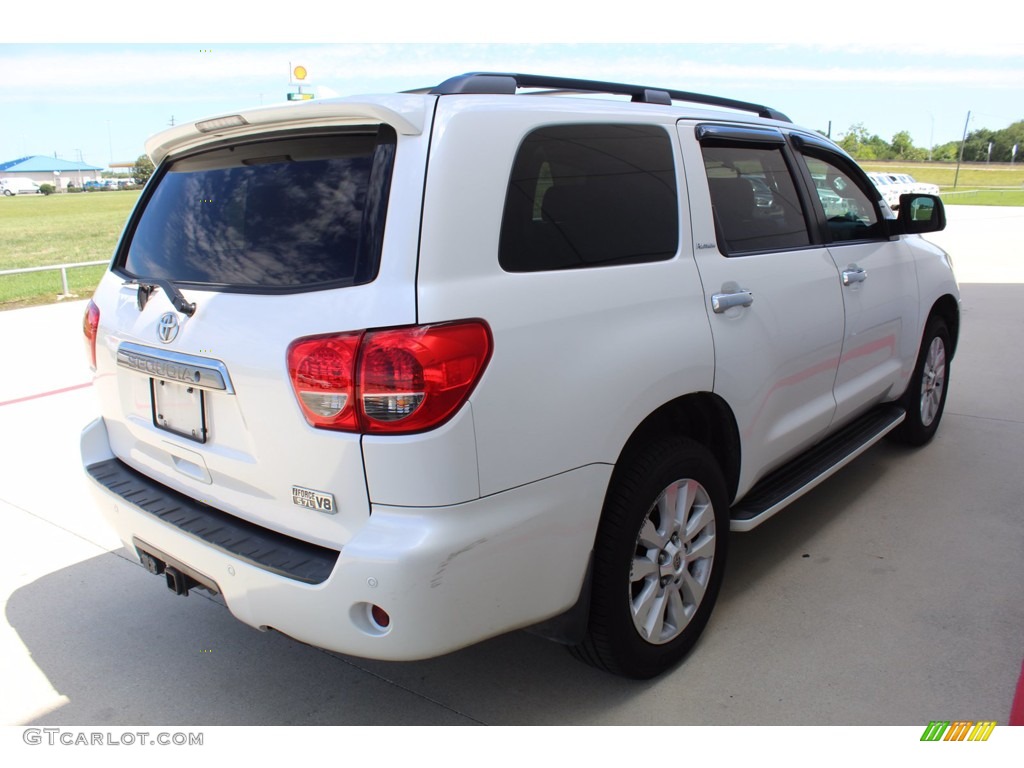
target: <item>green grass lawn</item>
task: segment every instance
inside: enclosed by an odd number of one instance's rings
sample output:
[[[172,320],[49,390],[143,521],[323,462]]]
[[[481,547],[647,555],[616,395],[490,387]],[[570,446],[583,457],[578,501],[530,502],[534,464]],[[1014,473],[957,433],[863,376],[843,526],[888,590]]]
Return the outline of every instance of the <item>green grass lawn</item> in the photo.
[[[20,275],[0,276],[0,310],[57,302],[63,290],[60,271],[47,271]],[[92,266],[67,270],[68,286],[71,295],[86,299],[91,296],[98,284],[106,268],[102,266]]]
[[[101,192],[36,196],[0,197],[0,270],[110,259],[125,222],[139,196],[140,191],[105,191]],[[0,277],[0,309],[54,302],[62,289],[59,271]],[[103,266],[68,270],[69,290],[81,296],[91,295],[104,271]]]
[[[1024,164],[962,164],[958,176],[955,164],[941,163],[900,163],[868,161],[860,164],[866,170],[909,174],[917,181],[939,185],[944,204],[953,205],[1024,206]],[[953,186],[954,179],[958,182],[955,190]]]
[[[909,174],[917,181],[939,185],[943,192],[952,191],[955,178],[957,183],[956,191],[985,188],[1001,188],[1024,191],[1024,163],[1008,164],[962,164],[957,177],[955,163],[903,163],[876,161],[865,161],[859,164],[867,171],[884,171]]]
[[[962,205],[1010,206],[1024,206],[1024,190],[999,190],[975,189],[961,190],[959,186],[956,191],[944,189],[941,194],[945,206]]]

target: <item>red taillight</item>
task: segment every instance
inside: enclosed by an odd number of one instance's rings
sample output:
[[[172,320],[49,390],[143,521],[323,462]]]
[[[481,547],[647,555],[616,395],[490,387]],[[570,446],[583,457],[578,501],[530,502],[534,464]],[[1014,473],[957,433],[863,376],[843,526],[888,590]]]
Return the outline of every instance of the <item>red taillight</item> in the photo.
[[[354,388],[355,382],[354,371],[362,333],[299,340],[292,344],[288,352],[289,375],[304,416],[311,425],[318,427],[358,432],[359,425]]]
[[[481,321],[454,324],[395,329],[366,334],[359,369],[360,401],[368,433],[416,432],[432,428],[446,421],[468,398],[490,356],[490,333]]]
[[[307,421],[317,427],[375,434],[411,433],[435,428],[453,415],[469,397],[490,357],[491,339],[488,327],[481,320],[456,323],[411,327],[299,340],[289,348],[289,370],[292,383]]]
[[[98,306],[90,299],[83,320],[83,330],[86,342],[87,357],[91,370],[96,370],[96,346],[100,313]]]

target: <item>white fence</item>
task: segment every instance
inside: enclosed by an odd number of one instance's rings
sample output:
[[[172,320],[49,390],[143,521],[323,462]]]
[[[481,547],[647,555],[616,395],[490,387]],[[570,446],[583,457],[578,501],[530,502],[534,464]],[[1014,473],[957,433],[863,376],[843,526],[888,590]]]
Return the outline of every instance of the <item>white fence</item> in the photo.
[[[25,268],[6,270],[0,270],[0,277],[8,275],[23,274],[35,272],[50,271],[55,271],[59,270],[61,274],[62,294],[64,297],[70,295],[67,278],[67,270],[80,267],[97,266],[109,264],[109,260],[95,261]]]

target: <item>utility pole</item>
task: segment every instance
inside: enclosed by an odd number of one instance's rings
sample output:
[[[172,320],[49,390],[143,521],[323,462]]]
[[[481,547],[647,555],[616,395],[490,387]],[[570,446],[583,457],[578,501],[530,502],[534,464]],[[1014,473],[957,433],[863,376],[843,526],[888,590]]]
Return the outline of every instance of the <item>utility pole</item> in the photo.
[[[953,188],[955,190],[957,186],[957,182],[961,163],[962,162],[968,127],[971,113],[968,111],[964,129],[962,141],[958,159]]]
[[[931,128],[929,144],[929,152],[928,159],[930,163],[933,158],[934,136],[934,124],[935,120],[933,114],[930,114],[931,122]]]

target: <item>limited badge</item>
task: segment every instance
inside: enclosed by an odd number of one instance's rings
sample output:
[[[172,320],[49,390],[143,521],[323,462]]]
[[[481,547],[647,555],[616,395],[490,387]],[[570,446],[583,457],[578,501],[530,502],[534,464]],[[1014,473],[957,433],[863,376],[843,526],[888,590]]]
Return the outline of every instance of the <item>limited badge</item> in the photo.
[[[292,490],[293,505],[304,507],[327,514],[337,514],[337,508],[335,499],[332,494],[301,487],[293,485]]]

